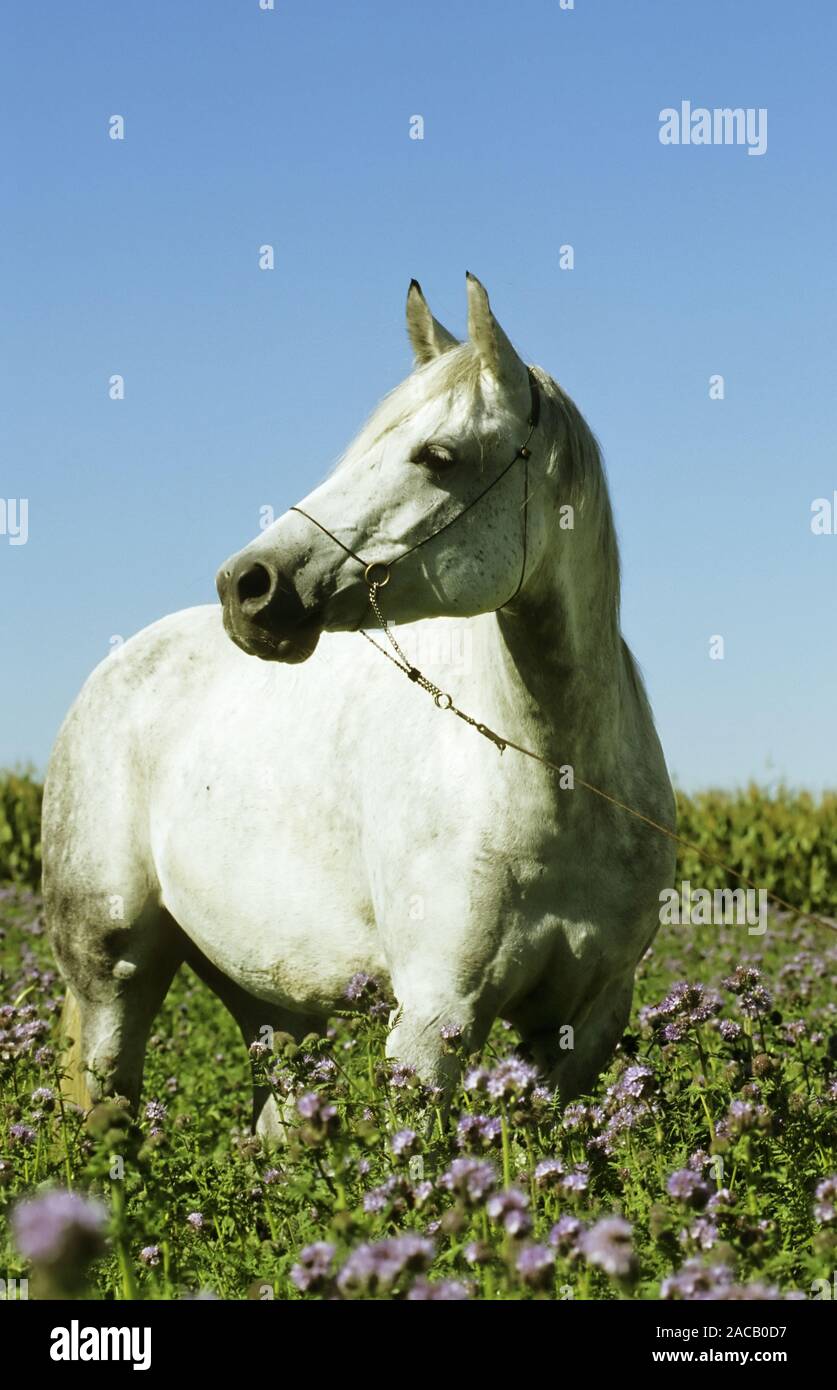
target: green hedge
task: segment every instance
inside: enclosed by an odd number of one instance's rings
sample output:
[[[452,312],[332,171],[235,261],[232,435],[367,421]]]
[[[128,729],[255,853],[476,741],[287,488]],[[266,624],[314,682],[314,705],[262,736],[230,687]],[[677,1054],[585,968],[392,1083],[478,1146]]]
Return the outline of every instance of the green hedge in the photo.
[[[0,883],[11,881],[34,888],[38,887],[41,874],[40,822],[43,788],[29,773],[25,772],[0,772]]]
[[[678,793],[678,834],[802,910],[837,915],[837,792],[817,798],[807,793],[782,789],[771,795],[753,785],[744,792],[705,791],[692,796]],[[13,881],[37,888],[40,876],[40,816],[42,788],[28,772],[0,773],[0,882]],[[676,880],[689,879],[695,887],[716,888],[736,885],[736,880],[689,850],[680,849]]]
[[[773,796],[753,785],[743,792],[706,791],[692,796],[678,794],[678,833],[708,853],[724,861],[763,888],[776,894],[802,911],[837,916],[837,793],[827,793],[819,798],[782,788]],[[683,848],[678,857],[677,879],[710,889],[736,886],[735,878]]]

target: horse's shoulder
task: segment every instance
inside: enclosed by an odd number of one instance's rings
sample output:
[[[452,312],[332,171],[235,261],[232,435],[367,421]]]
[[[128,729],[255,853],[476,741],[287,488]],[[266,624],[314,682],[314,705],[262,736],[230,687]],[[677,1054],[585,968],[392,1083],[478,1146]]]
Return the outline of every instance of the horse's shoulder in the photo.
[[[213,647],[221,648],[228,640],[223,631],[220,605],[206,605],[176,612],[154,622],[112,648],[88,676],[69,712],[63,728],[71,726],[86,715],[96,719],[125,708],[139,692],[155,688],[159,689],[177,680],[186,668],[194,666],[202,657],[206,658]]]

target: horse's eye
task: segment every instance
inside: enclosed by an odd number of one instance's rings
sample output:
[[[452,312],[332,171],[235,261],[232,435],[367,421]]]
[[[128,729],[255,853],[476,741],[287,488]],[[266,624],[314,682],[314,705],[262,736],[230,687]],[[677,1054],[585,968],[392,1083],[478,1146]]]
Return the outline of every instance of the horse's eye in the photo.
[[[456,457],[450,449],[440,444],[427,442],[416,449],[411,456],[411,461],[436,471],[441,471],[451,468],[456,462]]]

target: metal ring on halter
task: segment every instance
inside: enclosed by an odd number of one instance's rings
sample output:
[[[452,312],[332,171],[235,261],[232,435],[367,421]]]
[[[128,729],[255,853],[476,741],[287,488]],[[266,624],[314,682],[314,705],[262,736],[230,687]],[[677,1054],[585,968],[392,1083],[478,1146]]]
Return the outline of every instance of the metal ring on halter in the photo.
[[[440,692],[433,696],[434,702],[439,709],[443,710],[447,710],[451,708],[453,704],[452,698],[448,693]]]
[[[384,562],[372,562],[365,567],[364,574],[364,580],[371,587],[383,587],[389,582],[390,576],[390,566]],[[374,578],[373,571],[383,571],[383,578]]]

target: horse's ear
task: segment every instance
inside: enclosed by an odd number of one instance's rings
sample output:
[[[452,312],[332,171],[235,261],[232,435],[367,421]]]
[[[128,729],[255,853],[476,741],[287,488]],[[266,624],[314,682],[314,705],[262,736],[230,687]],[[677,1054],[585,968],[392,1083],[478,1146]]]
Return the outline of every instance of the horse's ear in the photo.
[[[488,371],[512,391],[527,385],[527,368],[492,313],[487,292],[478,279],[470,273],[466,272],[468,303],[468,329],[470,341]]]
[[[407,296],[406,314],[408,334],[414,350],[417,365],[423,365],[445,352],[458,345],[458,341],[434,318],[426,302],[418,281],[412,279]]]

